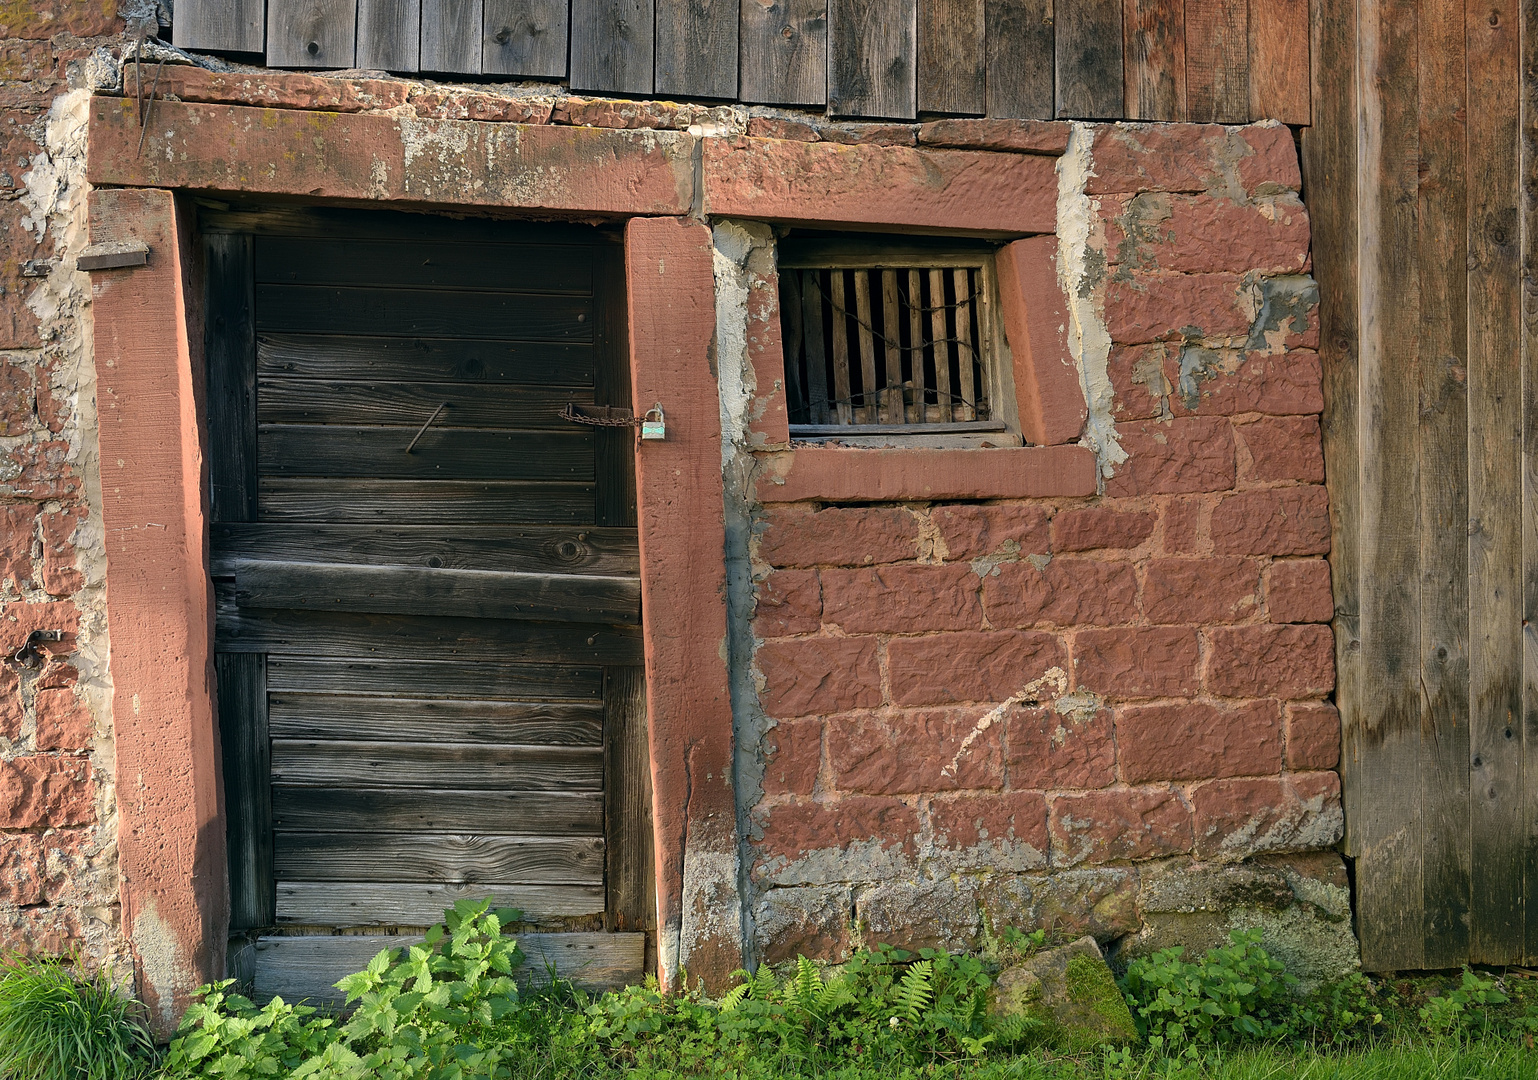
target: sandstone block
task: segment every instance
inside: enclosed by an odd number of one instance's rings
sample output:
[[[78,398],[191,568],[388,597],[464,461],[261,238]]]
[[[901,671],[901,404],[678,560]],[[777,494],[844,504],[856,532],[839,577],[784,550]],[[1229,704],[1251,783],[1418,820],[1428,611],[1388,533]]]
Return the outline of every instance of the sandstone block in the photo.
[[[895,797],[847,796],[832,802],[798,802],[779,805],[760,813],[763,824],[762,849],[769,854],[795,860],[816,852],[845,849],[856,844],[877,849],[894,848],[912,854],[918,827],[917,814]]]
[[[1334,605],[1329,564],[1323,560],[1280,560],[1273,563],[1267,575],[1266,604],[1270,621],[1278,623],[1327,623],[1333,619]]]
[[[808,638],[760,645],[754,660],[766,683],[760,697],[766,713],[777,718],[827,714],[879,705],[881,701],[880,676],[875,638]]]
[[[9,579],[19,585],[31,581],[33,573],[33,552],[35,544],[37,509],[34,504],[0,504],[0,580]]]
[[[76,567],[76,550],[72,539],[76,529],[86,516],[82,506],[42,515],[42,551],[41,584],[46,591],[56,596],[69,596],[84,586],[84,577]]]
[[[1151,511],[1123,511],[1101,506],[1062,510],[1052,520],[1052,547],[1055,552],[1082,551],[1101,549],[1132,549],[1138,547],[1151,536],[1158,517]]]
[[[766,890],[754,908],[754,927],[763,961],[773,964],[793,959],[798,955],[829,962],[838,962],[845,958],[849,948],[850,914],[853,908],[849,887],[845,885],[777,887]]]
[[[27,433],[35,422],[35,394],[33,386],[33,373],[32,368],[12,359],[0,358],[0,436],[17,436]]]
[[[189,65],[167,65],[160,73],[160,91],[164,96],[187,102],[222,103],[289,109],[351,113],[355,112],[392,109],[406,104],[412,84],[403,80],[330,78],[298,72],[270,71],[215,72]],[[446,98],[452,91],[432,89],[425,95],[430,98]]]
[[[1116,467],[1116,473],[1106,481],[1106,495],[1118,496],[1224,491],[1233,488],[1235,480],[1235,454],[1231,423],[1222,418],[1193,417],[1166,422],[1147,421],[1118,425],[1118,437],[1129,458]]]
[[[37,750],[43,751],[79,752],[90,748],[93,734],[93,723],[86,705],[76,697],[72,688],[39,690],[36,697]]]
[[[1301,189],[1301,178],[1297,152],[1291,130],[1283,125],[1251,125],[1238,130],[1227,137],[1227,151],[1232,156],[1238,176],[1246,191],[1257,193],[1285,190],[1296,191]]]
[[[939,850],[969,852],[979,857],[976,862],[1001,869],[1024,870],[1045,866],[1049,845],[1046,800],[1040,792],[1011,791],[992,794],[971,794],[933,799],[930,804],[930,825],[935,845]]]
[[[80,478],[68,459],[70,446],[61,440],[22,444],[5,451],[0,458],[0,497],[39,501],[72,498],[80,493]]]
[[[979,725],[985,709],[925,709],[909,713],[847,714],[829,719],[826,726],[829,761],[838,790],[866,794],[895,794],[1002,788],[1003,779],[1001,724]]]
[[[858,891],[856,897],[856,913],[867,939],[915,951],[926,947],[965,952],[976,947],[979,924],[975,883],[968,877],[933,879],[910,876],[885,881]]]
[[[1114,392],[1112,410],[1113,418],[1119,422],[1160,418],[1165,414],[1174,385],[1166,369],[1169,365],[1168,354],[1172,346],[1164,341],[1137,345],[1113,345],[1107,360],[1107,372]]]
[[[820,140],[824,142],[846,145],[895,146],[913,146],[917,144],[917,131],[913,124],[887,124],[855,122],[851,123],[831,123],[819,124],[817,128]]]
[[[556,102],[550,116],[551,123],[617,129],[660,129],[684,131],[694,124],[709,120],[731,120],[731,108],[651,100],[586,99],[568,96]]]
[[[1064,122],[1032,120],[952,118],[920,124],[918,131],[918,142],[923,145],[962,149],[1061,155],[1066,149],[1070,125]]]
[[[1222,499],[1212,511],[1211,536],[1216,553],[1234,555],[1320,555],[1330,550],[1330,527],[1326,489],[1321,486],[1304,486],[1237,493]]]
[[[964,559],[1003,552],[1046,554],[1050,549],[1051,509],[1033,504],[1007,503],[986,505],[943,506],[932,509],[931,517],[941,534],[949,559]]]
[[[751,138],[788,139],[799,141],[815,142],[821,139],[817,126],[803,121],[777,117],[755,116],[748,119],[746,131]]]
[[[1332,770],[1339,764],[1341,733],[1340,718],[1335,706],[1326,702],[1290,704],[1287,708],[1286,735],[1286,763],[1290,770]]]
[[[78,626],[79,611],[72,602],[64,601],[32,603],[21,600],[7,602],[0,614],[0,654],[13,656],[26,645],[34,631],[61,635],[62,641],[50,643],[56,646],[71,642]],[[39,648],[43,648],[43,643],[34,642]]]
[[[1198,346],[1170,349],[1164,369],[1171,391],[1167,401],[1173,415],[1228,415],[1252,412],[1278,416],[1315,414],[1323,412],[1322,369],[1317,353],[1306,348],[1275,354],[1237,350],[1213,350]]]
[[[1188,274],[1135,271],[1114,279],[1105,288],[1105,312],[1107,327],[1113,341],[1124,345],[1150,342],[1170,337],[1247,338],[1252,322],[1243,305],[1244,284],[1240,275],[1229,273]]]
[[[764,792],[769,795],[786,794],[811,795],[818,780],[821,763],[822,722],[818,720],[781,721],[766,734],[765,753]]]
[[[893,702],[916,705],[976,702],[1002,702],[1054,668],[1064,669],[1067,661],[1062,642],[1052,634],[1015,631],[953,633],[894,639],[887,648]]]
[[[95,787],[90,763],[79,759],[38,756],[0,761],[0,828],[21,829],[86,824],[95,820]]]
[[[1080,631],[1073,638],[1074,680],[1077,688],[1123,700],[1144,697],[1183,696],[1195,694],[1199,686],[1198,667],[1200,651],[1195,628],[1174,626]]]
[[[985,917],[994,929],[1012,925],[1021,929],[1048,928],[1055,938],[1060,935],[1090,934],[1103,943],[1138,929],[1141,920],[1138,912],[1139,872],[1132,867],[1083,867],[1046,873],[1010,875],[998,873],[985,880],[980,897]]]
[[[966,564],[934,565],[905,564],[852,570],[832,569],[822,570],[823,620],[849,633],[906,633],[943,630],[974,630],[982,628],[982,603],[979,596],[981,582]]]
[[[1217,780],[1197,787],[1192,794],[1195,819],[1196,854],[1201,858],[1237,859],[1263,852],[1304,850],[1330,847],[1340,839],[1344,824],[1338,775],[1332,772],[1310,772],[1270,778]]]
[[[83,39],[116,33],[120,27],[115,0],[29,0],[29,2],[0,8],[0,39],[45,40],[63,32]]]
[[[22,906],[41,903],[45,898],[46,864],[46,851],[42,837],[36,834],[0,835],[0,902]]]
[[[1324,482],[1324,463],[1318,417],[1312,416],[1265,418],[1236,426],[1236,430],[1251,459],[1245,478],[1257,481],[1295,480],[1316,483]]]
[[[1209,630],[1209,653],[1206,681],[1209,692],[1224,697],[1274,696],[1289,699],[1321,697],[1335,687],[1333,634],[1329,626],[1261,624]]]
[[[553,103],[549,99],[520,97],[445,87],[413,87],[410,103],[416,115],[424,118],[531,124],[545,124],[551,119]]]
[[[1137,617],[1137,580],[1132,563],[1058,558],[1039,570],[1031,561],[1001,565],[983,580],[983,604],[990,623],[996,627],[1111,625],[1129,622]]]
[[[1300,273],[1309,265],[1310,230],[1307,213],[1295,193],[1255,202],[1235,202],[1223,196],[1144,193],[1107,205],[1106,240],[1114,262],[1142,270],[1162,270],[1188,273],[1231,272]]]
[[[1157,125],[1116,124],[1097,128],[1092,151],[1095,169],[1086,188],[1090,194],[1149,191],[1173,191],[1200,192],[1219,187],[1222,181],[1216,143],[1223,138],[1224,130],[1216,125],[1161,124]]]
[[[1163,525],[1162,548],[1168,554],[1207,554],[1212,548],[1210,533],[1211,512],[1216,500],[1211,498],[1188,497],[1170,499],[1166,503],[1161,516]]]
[[[1279,773],[1282,756],[1282,735],[1280,707],[1276,701],[1260,700],[1229,709],[1206,703],[1191,703],[1126,707],[1118,711],[1116,723],[1117,746],[1122,779],[1131,785],[1158,780],[1188,780]]]
[[[816,632],[820,628],[822,619],[822,593],[816,570],[779,570],[755,584],[756,604],[754,619],[754,632],[759,639]]]
[[[1006,717],[1006,732],[1008,781],[1011,788],[1052,790],[1105,788],[1114,782],[1116,752],[1111,710],[1091,706],[1083,709],[1065,709],[1062,713],[1053,708],[1019,707],[1010,710]]]
[[[21,728],[25,715],[21,699],[19,678],[16,672],[8,666],[0,666],[0,737],[16,741],[20,736]]]
[[[758,538],[757,557],[775,567],[808,567],[822,565],[856,566],[916,559],[920,521],[912,514],[898,508],[829,509],[814,511],[802,506],[776,507],[765,512]]]
[[[1049,804],[1054,864],[1063,866],[1160,857],[1191,851],[1193,839],[1191,813],[1173,787],[1159,786],[1147,788],[1128,788],[1053,796]]]
[[[1146,566],[1143,595],[1143,611],[1153,623],[1177,623],[1194,621],[1202,624],[1229,623],[1247,618],[1259,609],[1259,565],[1253,560],[1241,558],[1209,558],[1205,559],[1153,559]]]

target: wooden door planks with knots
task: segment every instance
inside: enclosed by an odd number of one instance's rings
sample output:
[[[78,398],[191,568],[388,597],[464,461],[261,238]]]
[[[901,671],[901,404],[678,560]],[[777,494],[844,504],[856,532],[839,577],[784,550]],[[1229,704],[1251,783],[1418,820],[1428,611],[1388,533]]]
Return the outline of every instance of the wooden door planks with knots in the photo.
[[[565,403],[629,405],[617,242],[590,227],[484,225],[467,235],[463,224],[383,214],[281,211],[264,232],[261,213],[241,212],[242,233],[223,232],[217,211],[207,221],[211,427],[226,433],[215,443],[212,545],[236,931],[324,936],[344,927],[422,927],[458,898],[490,896],[542,929],[649,931],[649,790],[645,786],[645,726],[640,686],[639,571],[628,435],[560,421]],[[293,984],[284,958],[301,954],[312,976],[334,954],[321,945],[255,948],[256,986]],[[631,970],[606,966],[604,980],[640,978],[639,958]],[[644,943],[613,954],[641,958]]]

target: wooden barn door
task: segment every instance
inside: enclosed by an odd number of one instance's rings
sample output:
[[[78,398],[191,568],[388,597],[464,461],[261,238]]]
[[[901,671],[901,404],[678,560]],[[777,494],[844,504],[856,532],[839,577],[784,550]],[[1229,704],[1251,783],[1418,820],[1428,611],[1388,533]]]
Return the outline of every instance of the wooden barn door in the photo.
[[[379,949],[382,936],[418,932],[457,899],[490,896],[548,934],[525,935],[524,947],[584,982],[603,986],[641,977],[650,907],[649,817],[631,431],[572,424],[559,415],[568,403],[629,405],[620,243],[595,228],[459,221],[379,212],[228,211],[205,214],[213,569],[217,601],[216,664],[226,786],[233,932],[246,935],[239,966],[260,993],[316,996]]]

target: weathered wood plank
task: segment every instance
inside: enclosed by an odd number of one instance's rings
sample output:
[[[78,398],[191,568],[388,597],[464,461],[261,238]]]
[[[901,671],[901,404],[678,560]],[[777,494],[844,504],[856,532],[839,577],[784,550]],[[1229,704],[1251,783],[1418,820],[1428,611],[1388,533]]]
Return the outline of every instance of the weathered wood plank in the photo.
[[[420,65],[423,71],[462,74],[479,74],[481,69],[483,21],[482,0],[421,0]]]
[[[287,692],[268,695],[269,729],[273,738],[302,739],[378,740],[393,742],[507,743],[529,745],[601,745],[604,709],[597,704],[527,702],[405,699],[338,694]]]
[[[656,0],[655,43],[655,93],[693,97],[732,99],[738,94],[738,30],[740,6],[737,0]]]
[[[440,656],[471,661],[500,661],[583,665],[624,664],[638,662],[642,648],[639,631],[628,627],[603,627],[415,616],[240,609],[234,602],[233,583],[216,583],[217,631],[221,651],[300,654],[308,652],[341,658],[388,660]]]
[[[1421,681],[1424,688],[1427,726],[1422,741],[1423,885],[1425,961],[1430,968],[1455,967],[1467,961],[1469,940],[1470,848],[1468,688],[1469,668],[1468,524],[1467,295],[1464,110],[1466,77],[1463,4],[1458,0],[1422,0],[1419,6],[1418,105],[1419,183],[1417,212],[1421,365],[1418,413],[1420,432],[1420,587]]]
[[[986,62],[984,0],[919,0],[917,19],[917,107],[920,112],[960,115],[980,115],[986,111]]]
[[[987,51],[987,114],[994,117],[1049,119],[1054,116],[1054,0],[985,0],[985,44]]]
[[[568,0],[484,0],[484,33],[481,71],[485,74],[505,74],[556,79],[565,78],[567,71],[569,8]]]
[[[262,236],[255,238],[255,273],[257,282],[272,284],[355,286],[392,286],[472,290],[478,295],[487,292],[592,295],[594,284],[594,244],[478,243],[413,239],[319,238],[284,236]]]
[[[603,783],[602,755],[598,747],[562,746],[513,746],[490,744],[395,743],[274,739],[270,753],[273,784],[402,788],[549,791],[601,790]]]
[[[1359,261],[1365,310],[1360,351],[1359,496],[1361,684],[1351,719],[1354,782],[1361,786],[1354,829],[1363,964],[1371,970],[1418,968],[1424,966],[1423,831],[1420,739],[1425,719],[1421,686],[1418,425],[1413,422],[1419,403],[1419,291],[1416,207],[1397,192],[1415,190],[1418,152],[1417,78],[1414,0],[1377,0],[1363,10],[1361,55],[1374,61],[1361,72],[1362,85],[1378,87],[1362,103]]]
[[[638,578],[401,566],[365,566],[357,564],[242,560],[236,564],[236,600],[244,607],[413,614],[429,610],[436,615],[488,619],[542,619],[551,621],[640,625],[640,583]]]
[[[419,71],[421,14],[421,0],[358,0],[356,66],[367,69],[382,69],[394,72],[409,73]]]
[[[635,528],[505,527],[454,527],[327,525],[261,524],[212,525],[211,529],[211,572],[215,577],[234,575],[236,559],[262,559],[302,561],[322,551],[328,561],[368,565],[395,564],[445,568],[633,576],[639,573],[638,543]]]
[[[824,341],[822,292],[816,271],[806,270],[801,273],[803,343],[806,350],[810,417],[812,423],[828,423],[831,418],[828,382],[828,365]]]
[[[260,425],[258,429],[258,464],[263,477],[351,477],[372,479],[574,481],[591,481],[594,472],[592,432],[577,426],[563,432],[516,432],[454,427],[456,419],[447,408],[434,422],[419,433],[411,427],[373,427],[330,425]],[[427,424],[439,403],[428,399],[420,410],[418,425]]]
[[[559,414],[567,404],[592,404],[591,388],[437,383],[350,383],[278,377],[262,379],[258,396],[260,424],[412,425],[419,426],[423,419],[423,402],[446,401],[445,417],[451,416],[456,427],[556,431],[570,434],[577,430]]]
[[[224,781],[226,834],[229,874],[231,928],[238,930],[270,926],[274,922],[273,825],[269,781],[269,745],[264,656],[219,653],[214,656]]]
[[[454,290],[287,285],[261,282],[256,287],[257,329],[267,333],[359,334],[584,343],[591,341],[592,301],[585,297]]]
[[[1083,119],[1120,117],[1123,107],[1122,0],[1056,0],[1054,17],[1055,37],[1055,116]]]
[[[265,6],[263,0],[182,0],[176,7],[172,43],[179,48],[205,51],[258,53],[263,51],[265,30]]]
[[[605,928],[611,930],[655,930],[655,898],[652,819],[651,766],[647,725],[644,668],[609,668],[605,674],[604,708],[606,857],[607,906]]]
[[[1249,7],[1249,120],[1275,119],[1293,125],[1309,125],[1311,118],[1309,91],[1310,67],[1308,0],[1257,0]],[[1460,59],[1463,51],[1461,47],[1456,50]]]
[[[343,935],[323,937],[263,937],[254,944],[254,987],[259,1000],[279,996],[288,1001],[307,1000],[318,1003],[341,1004],[344,996],[331,985],[347,974],[362,970],[379,950],[421,943],[421,937],[396,936],[370,937]],[[529,960],[516,972],[519,981],[543,986],[552,965],[557,975],[591,989],[607,989],[641,981],[643,974],[644,935],[640,934],[519,934],[516,939]]]
[[[1522,409],[1520,351],[1521,217],[1520,213],[1519,46],[1520,11],[1515,0],[1466,8],[1469,110],[1467,115],[1468,369],[1469,475],[1470,720],[1472,851],[1470,962],[1502,965],[1518,961],[1524,954],[1523,876],[1533,854],[1524,834],[1522,648]]]
[[[829,0],[828,112],[839,116],[910,119],[916,117],[916,0]]]
[[[355,65],[356,0],[275,0],[267,5],[266,60],[272,67],[315,68],[348,68]]]
[[[652,93],[654,85],[654,0],[571,0],[571,37],[570,84],[573,90],[643,95]]]
[[[431,882],[486,881],[537,884],[602,884],[603,867],[603,838],[548,838],[447,834],[358,834],[288,833],[276,832],[276,871],[283,880],[363,882]]]
[[[558,523],[591,524],[594,520],[594,486],[590,483],[479,482],[267,477],[260,480],[258,493],[259,519],[276,522],[431,524],[477,523],[536,524]]]
[[[1123,29],[1124,33],[1125,93],[1124,111],[1127,118],[1154,121],[1174,121],[1184,119],[1187,111],[1184,0],[1124,0]],[[1300,39],[1306,54],[1308,42],[1306,22]],[[1308,88],[1305,69],[1303,89],[1306,95]]]
[[[598,361],[595,377],[594,403],[610,407],[633,408],[630,368],[626,290],[622,253],[617,247],[600,252],[597,265],[598,293],[596,300],[597,324],[593,335]],[[594,520],[604,526],[635,528],[637,520],[635,468],[636,431],[629,427],[601,427],[594,430],[595,486]]]
[[[261,377],[287,376],[339,380],[438,381],[587,387],[593,385],[596,360],[594,347],[584,343],[503,342],[415,338],[343,337],[325,334],[307,335],[263,334],[257,341],[257,366]]]
[[[1301,164],[1309,197],[1315,277],[1320,287],[1320,355],[1323,377],[1324,411],[1321,424],[1329,488],[1332,541],[1330,556],[1335,613],[1333,624],[1337,676],[1336,699],[1343,721],[1341,767],[1346,826],[1345,852],[1357,857],[1361,823],[1361,757],[1367,748],[1361,721],[1364,680],[1359,619],[1361,555],[1359,460],[1359,223],[1356,193],[1358,184],[1356,0],[1320,0],[1310,21],[1314,125],[1302,132]]]
[[[1249,57],[1248,6],[1246,0],[1185,0],[1185,23],[1187,76],[1187,114],[1182,118],[1196,122],[1242,123],[1249,119]]]
[[[480,700],[601,700],[602,678],[600,669],[549,664],[500,664],[451,660],[393,661],[377,662],[273,655],[267,663],[268,690],[453,697]]]
[[[826,99],[827,71],[827,0],[755,0],[740,5],[739,47],[739,97],[742,102],[794,105],[822,105]]]
[[[251,237],[224,233],[205,237],[206,295],[205,346],[207,371],[210,508],[213,521],[247,522],[255,517],[257,500],[256,379]]]
[[[602,913],[604,906],[603,888],[589,885],[531,885],[404,883],[279,882],[277,888],[277,924],[311,926],[423,926],[443,921],[444,911],[458,901],[491,898],[496,907],[510,907],[520,911],[526,921],[535,922]]]
[[[604,794],[596,790],[576,792],[543,790],[536,791],[404,789],[344,789],[280,785],[272,787],[273,827],[286,832],[350,832],[473,833],[559,837],[604,835]]]
[[[1529,852],[1538,851],[1538,75],[1538,11],[1530,0],[1521,5],[1520,178],[1522,224],[1521,279],[1521,334],[1523,451],[1522,500],[1523,538],[1523,676],[1524,834]],[[1529,855],[1524,864],[1524,964],[1538,966],[1538,859]]]

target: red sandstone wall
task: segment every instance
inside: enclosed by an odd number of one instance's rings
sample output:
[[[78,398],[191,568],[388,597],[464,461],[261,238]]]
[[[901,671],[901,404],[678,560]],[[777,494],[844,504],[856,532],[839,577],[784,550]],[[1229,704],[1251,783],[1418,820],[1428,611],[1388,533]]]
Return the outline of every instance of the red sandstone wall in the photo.
[[[99,516],[93,521],[87,493],[94,480],[94,414],[82,306],[86,277],[58,267],[70,235],[84,223],[75,216],[79,167],[58,144],[70,127],[53,109],[56,97],[80,82],[82,65],[93,49],[120,28],[115,0],[30,0],[0,10],[0,948],[60,952],[78,945],[103,958],[120,952],[112,772]],[[60,637],[23,650],[34,630]],[[49,146],[48,124],[54,124],[55,145]]]
[[[1115,429],[1127,459],[1115,465],[1099,498],[839,507],[805,503],[760,506],[754,524],[755,660],[767,730],[762,796],[754,812],[757,935],[767,957],[839,952],[860,929],[877,938],[968,945],[981,930],[980,916],[1113,938],[1143,929],[1143,872],[1329,847],[1339,838],[1338,717],[1328,699],[1334,684],[1327,503],[1318,423],[1322,404],[1308,226],[1289,132],[1186,127],[1099,130],[1088,189],[1097,206],[1085,285],[1110,336]],[[1307,871],[1341,883],[1339,860]]]

